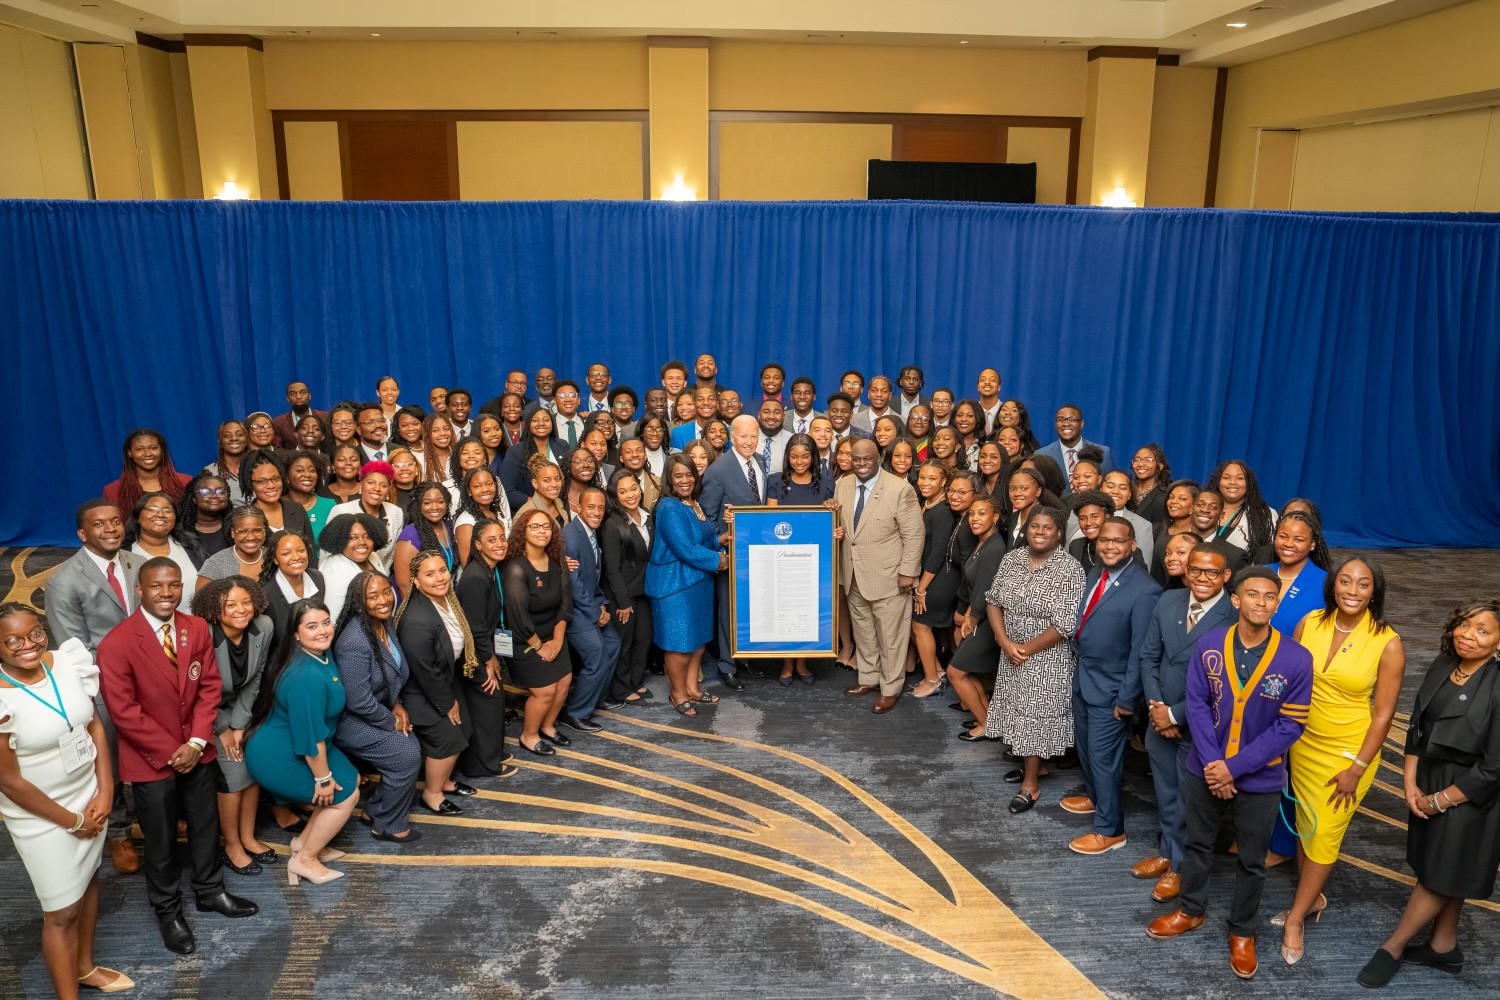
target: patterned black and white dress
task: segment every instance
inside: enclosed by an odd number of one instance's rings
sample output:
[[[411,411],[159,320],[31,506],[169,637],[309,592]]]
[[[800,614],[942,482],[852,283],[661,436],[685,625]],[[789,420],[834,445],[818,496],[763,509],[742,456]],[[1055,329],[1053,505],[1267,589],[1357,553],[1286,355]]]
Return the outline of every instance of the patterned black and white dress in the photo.
[[[1079,563],[1059,545],[1038,569],[1032,569],[1029,549],[1023,546],[1006,554],[985,600],[1004,609],[1005,634],[1012,643],[1028,643],[1053,626],[1066,640],[1032,656],[1019,668],[1001,655],[985,735],[1002,737],[1016,755],[1048,757],[1059,755],[1073,743],[1074,731],[1071,702],[1076,658],[1067,640],[1076,628],[1080,602],[1085,584],[1085,574]]]

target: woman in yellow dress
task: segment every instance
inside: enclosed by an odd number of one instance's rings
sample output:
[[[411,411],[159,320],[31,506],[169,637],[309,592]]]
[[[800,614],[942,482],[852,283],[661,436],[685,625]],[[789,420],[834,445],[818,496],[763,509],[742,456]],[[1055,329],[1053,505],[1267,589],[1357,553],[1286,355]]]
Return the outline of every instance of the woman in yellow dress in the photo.
[[[1296,801],[1299,881],[1292,908],[1274,917],[1271,923],[1283,925],[1282,957],[1289,966],[1302,960],[1305,918],[1319,919],[1328,904],[1323,892],[1350,820],[1375,779],[1381,751],[1395,712],[1405,666],[1405,653],[1400,637],[1387,625],[1384,612],[1385,578],[1379,567],[1359,557],[1346,557],[1332,568],[1325,579],[1323,609],[1304,616],[1293,637],[1312,653],[1314,667],[1311,707],[1305,733],[1290,751],[1290,781]]]

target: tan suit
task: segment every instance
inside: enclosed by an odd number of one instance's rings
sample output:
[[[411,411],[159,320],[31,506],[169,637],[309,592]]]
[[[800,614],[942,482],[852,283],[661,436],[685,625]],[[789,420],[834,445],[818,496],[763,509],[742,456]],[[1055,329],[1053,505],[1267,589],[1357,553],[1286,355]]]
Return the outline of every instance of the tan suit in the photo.
[[[858,504],[858,477],[851,475],[840,479],[835,491],[844,538],[841,543],[840,575],[847,597],[858,656],[859,684],[878,685],[883,696],[896,696],[902,692],[912,610],[912,596],[899,587],[897,576],[919,577],[924,534],[920,506],[913,487],[903,479],[883,470],[871,481],[857,529],[853,518]]]

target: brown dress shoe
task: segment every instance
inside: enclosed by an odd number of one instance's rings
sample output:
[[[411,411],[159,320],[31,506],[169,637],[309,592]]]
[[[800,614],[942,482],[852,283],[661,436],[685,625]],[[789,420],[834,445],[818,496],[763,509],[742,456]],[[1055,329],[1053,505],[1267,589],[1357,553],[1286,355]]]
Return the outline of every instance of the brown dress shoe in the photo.
[[[132,874],[138,872],[141,867],[141,862],[138,852],[128,839],[110,841],[110,853],[113,866],[117,871],[123,874]]]
[[[1206,919],[1206,915],[1191,916],[1179,909],[1171,913],[1157,918],[1147,928],[1147,935],[1155,939],[1169,939],[1197,929],[1203,925]]]
[[[1230,965],[1235,975],[1242,979],[1250,979],[1255,975],[1258,965],[1254,937],[1238,936],[1231,933],[1229,937]]]
[[[1168,871],[1162,875],[1156,884],[1151,894],[1152,899],[1161,902],[1169,901],[1178,897],[1180,893],[1181,881],[1179,873]]]
[[[1075,814],[1092,814],[1095,810],[1095,803],[1086,795],[1075,795],[1062,798],[1059,804],[1064,811]]]
[[[885,714],[893,710],[899,699],[900,695],[886,695],[882,694],[877,699],[871,709],[873,714]]]
[[[1090,832],[1075,839],[1069,843],[1070,850],[1083,855],[1099,855],[1125,846],[1127,842],[1126,835],[1106,836],[1094,832]]]
[[[1167,873],[1170,869],[1170,860],[1157,856],[1143,859],[1131,867],[1130,871],[1133,876],[1139,879],[1156,879]]]
[[[875,685],[857,684],[845,689],[844,694],[847,696],[862,696],[877,692],[880,689]]]

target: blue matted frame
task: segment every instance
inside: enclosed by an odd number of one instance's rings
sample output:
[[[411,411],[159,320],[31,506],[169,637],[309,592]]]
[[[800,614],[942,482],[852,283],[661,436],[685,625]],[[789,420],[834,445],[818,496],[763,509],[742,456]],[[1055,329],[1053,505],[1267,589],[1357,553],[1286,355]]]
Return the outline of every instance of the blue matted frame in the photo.
[[[838,513],[826,506],[779,506],[775,507],[735,507],[732,528],[729,575],[730,597],[734,618],[730,636],[733,658],[766,658],[790,656],[831,657],[836,655],[838,620],[837,584],[839,569],[839,545],[834,539]],[[751,642],[748,588],[740,585],[749,581],[750,550],[752,546],[817,544],[820,564],[818,603],[818,638],[814,643]]]

